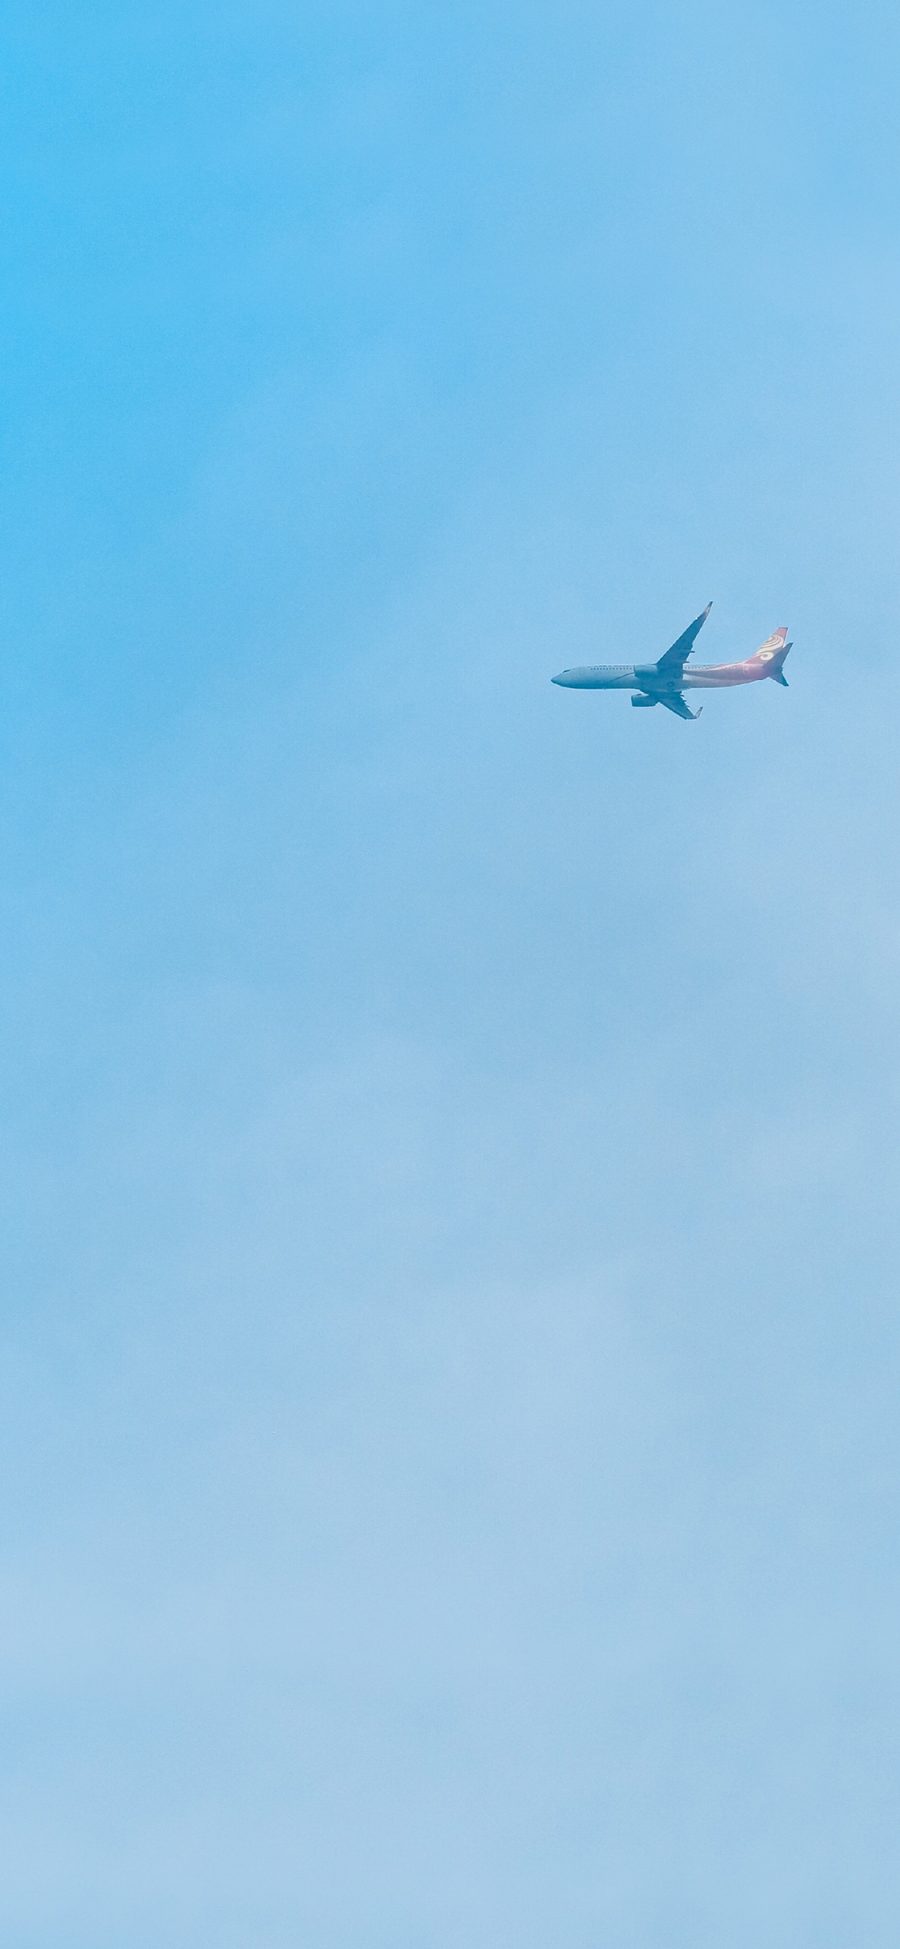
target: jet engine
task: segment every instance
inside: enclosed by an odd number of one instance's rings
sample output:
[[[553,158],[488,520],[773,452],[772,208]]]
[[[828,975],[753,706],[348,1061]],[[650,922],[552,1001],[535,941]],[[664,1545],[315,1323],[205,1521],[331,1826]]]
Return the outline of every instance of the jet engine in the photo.
[[[652,707],[656,705],[658,701],[656,697],[641,693],[636,693],[631,696],[631,703],[633,707]]]

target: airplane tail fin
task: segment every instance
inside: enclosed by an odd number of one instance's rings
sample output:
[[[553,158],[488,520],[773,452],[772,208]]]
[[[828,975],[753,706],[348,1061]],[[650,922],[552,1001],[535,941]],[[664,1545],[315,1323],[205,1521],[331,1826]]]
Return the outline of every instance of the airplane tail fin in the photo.
[[[786,625],[772,634],[749,660],[752,665],[767,665],[766,674],[787,688],[787,681],[783,674],[783,664],[792,646],[786,639],[788,634]]]

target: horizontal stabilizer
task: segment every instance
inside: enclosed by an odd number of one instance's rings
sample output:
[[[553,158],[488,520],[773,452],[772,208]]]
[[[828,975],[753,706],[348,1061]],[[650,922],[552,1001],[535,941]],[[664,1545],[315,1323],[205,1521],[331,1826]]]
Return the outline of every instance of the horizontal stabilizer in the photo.
[[[775,649],[764,659],[768,664],[768,675],[784,687],[788,687],[786,678],[783,672],[783,666],[786,658],[792,647],[792,643],[788,641]]]

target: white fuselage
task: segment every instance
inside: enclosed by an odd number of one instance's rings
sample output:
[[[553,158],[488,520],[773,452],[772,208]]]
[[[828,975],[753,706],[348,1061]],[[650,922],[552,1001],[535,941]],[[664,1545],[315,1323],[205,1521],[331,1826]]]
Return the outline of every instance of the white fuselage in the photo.
[[[653,666],[586,666],[570,668],[552,678],[552,682],[563,687],[642,691],[652,695],[666,691],[679,692],[689,689],[730,687],[762,680],[774,674],[769,660],[763,660],[759,655],[741,662],[712,666],[685,666],[671,673],[661,673]]]

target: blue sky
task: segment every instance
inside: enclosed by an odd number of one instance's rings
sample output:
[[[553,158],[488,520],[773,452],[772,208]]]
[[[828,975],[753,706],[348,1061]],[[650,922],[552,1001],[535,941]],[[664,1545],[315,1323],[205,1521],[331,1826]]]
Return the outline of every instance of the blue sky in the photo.
[[[455,6],[126,5],[11,7],[4,30],[4,666],[0,743],[4,1155],[0,1547],[0,1934],[21,1949],[544,1949],[721,1949],[895,1949],[900,1721],[897,759],[900,245],[895,13],[789,6]],[[712,698],[697,728],[548,684],[564,663],[658,655],[711,596],[703,655],[724,661],[791,625],[790,685]]]

